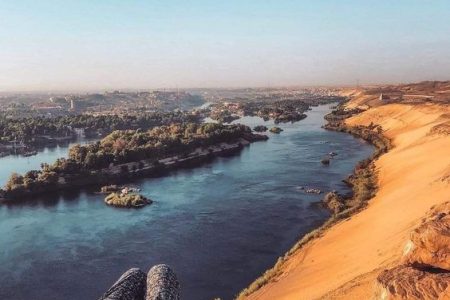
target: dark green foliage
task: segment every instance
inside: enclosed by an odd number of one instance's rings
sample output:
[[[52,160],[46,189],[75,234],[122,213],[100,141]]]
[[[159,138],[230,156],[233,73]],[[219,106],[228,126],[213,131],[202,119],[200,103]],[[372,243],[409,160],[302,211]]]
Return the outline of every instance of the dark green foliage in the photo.
[[[182,157],[200,147],[205,147],[224,142],[234,142],[238,139],[252,135],[249,127],[242,125],[226,125],[210,123],[197,124],[193,123],[183,123],[157,127],[147,131],[137,130],[130,130],[114,131],[99,142],[87,145],[76,145],[70,148],[68,158],[59,158],[52,164],[42,164],[40,171],[29,171],[24,176],[13,174],[4,189],[8,195],[13,197],[25,193],[31,194],[35,192],[41,192],[45,188],[51,189],[55,188],[60,180],[64,182],[83,179],[88,180],[102,177],[102,172],[108,174],[111,167],[117,166],[122,176],[134,173],[145,166],[143,161],[152,162],[155,168],[161,165],[158,160],[175,156]]]
[[[35,117],[16,119],[10,119],[0,114],[0,133],[1,141],[5,142],[17,140],[29,144],[38,144],[43,142],[40,137],[44,136],[53,137],[63,137],[75,135],[75,128],[84,129],[86,134],[96,136],[116,130],[136,129],[140,128],[145,129],[151,128],[157,126],[180,122],[198,122],[197,117],[191,114],[180,112],[157,112],[133,115],[107,115],[95,116],[83,114],[84,115],[76,115],[62,116],[51,118],[39,117]]]

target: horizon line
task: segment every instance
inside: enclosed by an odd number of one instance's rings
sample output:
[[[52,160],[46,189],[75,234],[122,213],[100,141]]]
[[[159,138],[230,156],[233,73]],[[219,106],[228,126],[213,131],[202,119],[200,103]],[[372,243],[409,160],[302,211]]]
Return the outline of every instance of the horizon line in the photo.
[[[0,89],[0,94],[30,94],[37,93],[42,94],[49,93],[47,94],[58,93],[99,93],[113,91],[123,91],[130,92],[168,90],[227,90],[250,89],[272,89],[295,88],[352,88],[376,86],[409,84],[425,82],[443,82],[450,81],[449,79],[441,80],[430,80],[395,82],[368,83],[350,84],[326,84],[298,85],[294,84],[286,85],[272,85],[264,86],[258,85],[250,86],[226,86],[204,87],[199,86],[187,87],[180,87],[176,86],[168,87],[150,87],[134,88],[130,87],[114,88],[82,88],[78,89],[74,88],[64,89],[6,89],[4,90]]]

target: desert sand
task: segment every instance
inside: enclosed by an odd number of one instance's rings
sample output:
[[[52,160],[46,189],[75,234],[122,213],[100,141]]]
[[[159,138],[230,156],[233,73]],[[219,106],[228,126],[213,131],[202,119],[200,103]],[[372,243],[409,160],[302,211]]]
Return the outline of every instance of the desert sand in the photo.
[[[248,296],[248,299],[372,299],[375,291],[376,276],[384,269],[397,265],[410,234],[431,207],[450,200],[450,136],[431,129],[437,125],[450,124],[450,109],[448,105],[428,103],[414,104],[400,104],[392,103],[371,108],[345,121],[350,125],[367,125],[372,122],[381,125],[385,135],[391,139],[394,147],[375,162],[379,188],[375,197],[371,199],[367,208],[346,220],[342,221],[326,231],[322,236],[312,241],[289,257],[281,269],[281,274],[274,280]],[[366,99],[357,96],[347,104],[352,107],[364,105]]]

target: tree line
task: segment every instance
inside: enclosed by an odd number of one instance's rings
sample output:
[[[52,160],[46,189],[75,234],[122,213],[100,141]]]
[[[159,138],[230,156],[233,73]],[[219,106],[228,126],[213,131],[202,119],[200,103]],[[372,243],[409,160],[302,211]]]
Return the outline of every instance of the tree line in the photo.
[[[158,160],[176,155],[181,156],[185,155],[200,147],[205,147],[223,142],[231,142],[251,134],[251,128],[241,124],[231,125],[226,125],[211,123],[196,123],[188,122],[154,127],[148,130],[116,130],[98,142],[86,145],[76,145],[70,148],[68,158],[59,158],[52,164],[43,163],[40,170],[29,171],[22,175],[15,173],[11,175],[5,187],[6,194],[14,197],[27,193],[40,192],[53,189],[59,184],[61,180],[83,178],[88,178],[100,174],[100,170],[118,165],[126,167],[125,163],[136,162],[141,165],[144,159],[158,165]],[[129,171],[125,167],[124,172]]]
[[[14,119],[7,118],[5,115],[0,115],[0,133],[1,141],[6,142],[15,140],[27,144],[32,144],[37,141],[37,136],[63,137],[77,134],[74,129],[84,129],[86,135],[96,136],[100,133],[108,133],[114,130],[136,129],[138,128],[147,129],[157,126],[180,122],[197,122],[199,118],[191,113],[181,112],[158,112],[127,115],[103,115],[95,116],[86,114],[61,116],[51,118],[41,117],[34,117]]]

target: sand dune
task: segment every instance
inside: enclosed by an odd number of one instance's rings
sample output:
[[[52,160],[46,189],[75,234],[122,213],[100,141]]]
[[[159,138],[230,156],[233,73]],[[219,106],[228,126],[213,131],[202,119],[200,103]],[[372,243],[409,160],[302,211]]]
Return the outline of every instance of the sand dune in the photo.
[[[341,222],[330,229],[321,237],[313,241],[292,255],[282,267],[282,274],[273,282],[269,283],[249,296],[248,299],[371,299],[374,293],[375,279],[382,269],[396,265],[411,231],[432,206],[450,200],[450,135],[436,133],[432,134],[432,128],[450,121],[450,106],[424,103],[419,105],[389,104],[372,108],[347,120],[348,125],[367,125],[372,122],[383,127],[385,135],[392,139],[394,148],[375,162],[379,176],[379,190],[366,209],[347,220]],[[349,103],[352,107],[365,102],[358,99]]]

